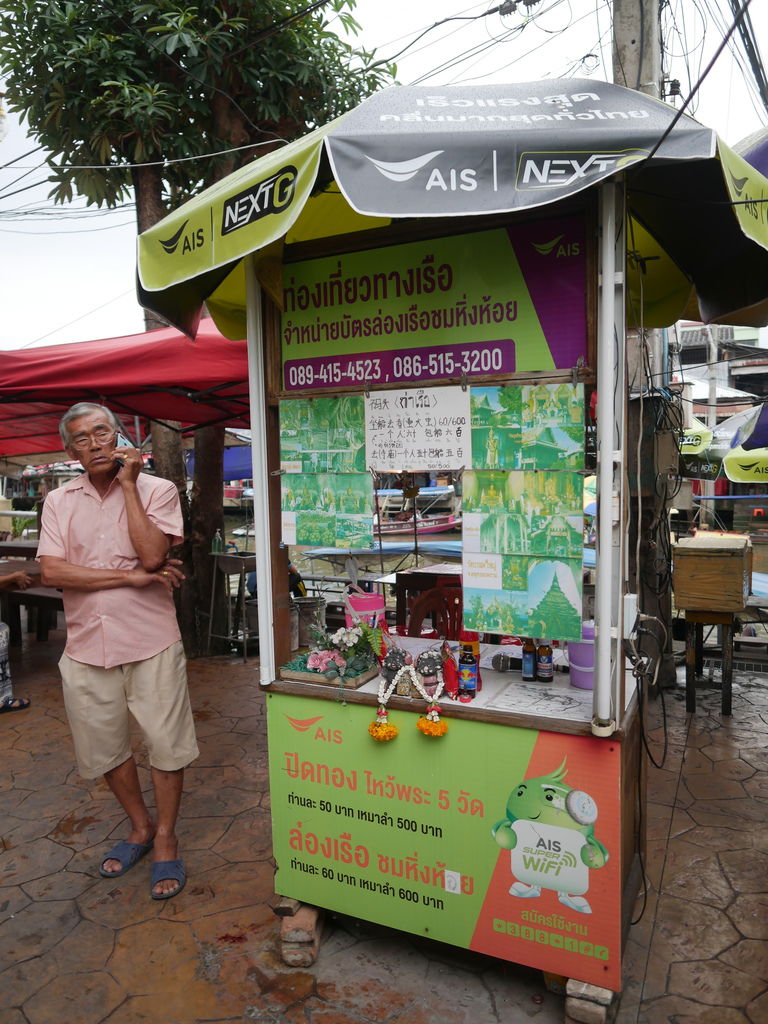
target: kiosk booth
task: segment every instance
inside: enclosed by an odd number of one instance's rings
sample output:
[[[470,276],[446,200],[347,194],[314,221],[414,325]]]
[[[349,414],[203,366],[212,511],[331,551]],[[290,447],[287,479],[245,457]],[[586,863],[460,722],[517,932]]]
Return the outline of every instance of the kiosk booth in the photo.
[[[225,336],[248,337],[261,676],[267,702],[276,892],[298,900],[619,991],[623,936],[641,876],[644,795],[641,756],[642,707],[624,648],[638,633],[638,577],[630,558],[627,325],[642,332],[686,316],[731,323],[768,321],[768,182],[698,123],[648,96],[601,82],[569,79],[507,85],[388,89],[341,118],[250,164],[169,215],[139,239],[140,301],[194,337],[203,301]],[[566,675],[538,684],[481,663],[483,688],[471,703],[439,698],[444,736],[417,728],[426,706],[375,677],[356,688],[281,676],[290,657],[287,543],[356,549],[372,536],[373,494],[370,473],[451,471],[463,480],[462,593],[464,626],[485,635],[512,634],[583,642],[582,620],[594,617],[594,689],[570,686]],[[594,615],[584,612],[583,479],[598,477]],[[378,743],[370,726],[382,705],[398,736]],[[638,379],[641,396],[654,382]]]

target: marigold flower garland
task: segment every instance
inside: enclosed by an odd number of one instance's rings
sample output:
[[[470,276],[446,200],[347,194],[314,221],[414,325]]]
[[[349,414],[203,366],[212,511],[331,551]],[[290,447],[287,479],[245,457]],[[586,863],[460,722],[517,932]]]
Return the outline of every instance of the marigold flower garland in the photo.
[[[417,728],[425,735],[438,738],[444,736],[448,730],[448,725],[440,718],[438,704],[432,703],[427,705],[426,714],[419,717],[417,721]]]
[[[389,722],[386,704],[402,677],[409,676],[413,684],[420,694],[427,702],[426,713],[418,718],[417,727],[424,735],[437,738],[444,736],[448,730],[448,725],[440,718],[438,701],[443,689],[443,680],[441,679],[433,694],[428,694],[412,665],[405,665],[396,674],[389,686],[385,688],[385,680],[381,680],[378,691],[377,719],[368,726],[369,735],[375,740],[384,742],[394,739],[398,734],[398,727]]]
[[[385,742],[394,739],[398,734],[397,726],[389,722],[386,705],[388,700],[395,689],[398,677],[396,677],[385,690],[385,679],[380,680],[378,691],[378,698],[379,706],[376,711],[377,716],[375,721],[369,724],[368,728],[369,734],[376,741]]]
[[[440,717],[438,701],[443,689],[444,683],[442,677],[431,697],[425,689],[417,675],[414,680],[414,685],[427,702],[426,713],[418,718],[417,727],[424,735],[437,738],[444,736],[448,730],[448,725]]]

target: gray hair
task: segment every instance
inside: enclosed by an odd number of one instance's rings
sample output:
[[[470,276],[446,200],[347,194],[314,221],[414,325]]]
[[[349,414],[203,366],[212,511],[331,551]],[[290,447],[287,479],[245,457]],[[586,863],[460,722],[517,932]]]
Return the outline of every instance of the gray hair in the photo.
[[[62,417],[59,424],[59,431],[62,442],[65,448],[69,447],[71,443],[71,438],[68,427],[69,423],[75,419],[96,412],[103,413],[115,431],[120,430],[120,425],[114,414],[106,407],[95,403],[85,402],[80,402],[71,407]]]

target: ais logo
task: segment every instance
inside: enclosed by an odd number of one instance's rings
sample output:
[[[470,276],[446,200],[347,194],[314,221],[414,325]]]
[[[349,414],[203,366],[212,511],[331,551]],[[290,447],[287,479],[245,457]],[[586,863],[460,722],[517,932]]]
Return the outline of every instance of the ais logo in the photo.
[[[549,241],[541,243],[531,243],[534,249],[542,256],[548,256],[554,253],[554,258],[574,256],[580,255],[581,248],[579,242],[571,242],[563,241],[565,235],[561,234]]]
[[[318,726],[312,733],[313,739],[336,744],[341,744],[343,741],[343,735],[341,730],[328,728],[324,729]],[[297,719],[286,715],[285,718],[294,730],[301,733],[305,733],[309,732],[321,721],[324,716],[318,716],[307,719]]]
[[[448,167],[444,168],[433,167],[428,172],[425,185],[425,191],[436,189],[443,191],[474,191],[477,187],[477,171],[473,168]],[[399,183],[409,181],[415,177],[418,172],[425,168],[445,151],[440,150],[430,152],[408,160],[392,162],[378,160],[371,157],[366,157],[386,179]]]
[[[282,212],[292,203],[298,174],[296,167],[287,165],[270,177],[259,182],[230,198],[224,203],[221,233],[225,235],[244,227],[268,215]]]
[[[741,197],[748,179],[746,176],[741,178],[736,178],[733,173],[729,171],[732,184],[738,196]]]
[[[746,188],[748,181],[748,177],[736,178],[733,173],[729,171],[729,173],[732,185],[738,197],[738,204],[743,207],[745,212],[756,220],[765,219],[768,215],[765,210],[765,202],[764,198],[757,198],[750,195]]]
[[[647,155],[645,150],[635,149],[616,152],[593,153],[573,152],[569,153],[535,152],[523,154],[519,165],[516,185],[517,191],[524,191],[543,188],[566,187],[582,180],[586,181],[599,176],[603,176],[636,162]]]
[[[184,234],[189,220],[185,220],[181,226],[172,236],[165,240],[160,239],[159,243],[167,254],[171,255],[175,253],[181,243],[181,253],[182,255],[202,247],[205,241],[204,231],[202,227],[188,233]]]

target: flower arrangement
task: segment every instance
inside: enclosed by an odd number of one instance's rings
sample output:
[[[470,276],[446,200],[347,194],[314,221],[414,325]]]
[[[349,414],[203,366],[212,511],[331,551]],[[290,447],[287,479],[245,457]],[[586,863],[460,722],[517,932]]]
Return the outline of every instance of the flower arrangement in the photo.
[[[330,634],[315,626],[310,626],[311,645],[309,651],[300,655],[288,662],[285,668],[298,671],[316,672],[330,679],[338,678],[342,681],[359,675],[376,666],[376,657],[369,638],[360,626],[343,627]]]
[[[346,670],[346,663],[344,659],[338,651],[326,650],[312,651],[307,658],[307,667],[309,670],[321,672],[328,675],[339,674],[338,669]]]

